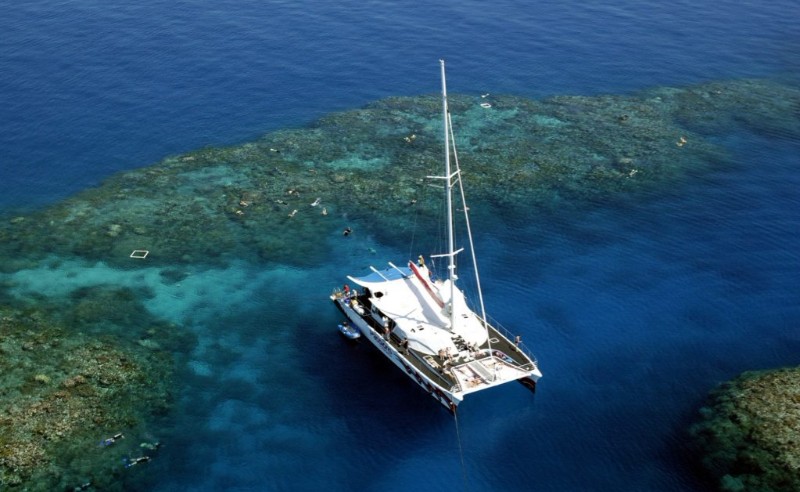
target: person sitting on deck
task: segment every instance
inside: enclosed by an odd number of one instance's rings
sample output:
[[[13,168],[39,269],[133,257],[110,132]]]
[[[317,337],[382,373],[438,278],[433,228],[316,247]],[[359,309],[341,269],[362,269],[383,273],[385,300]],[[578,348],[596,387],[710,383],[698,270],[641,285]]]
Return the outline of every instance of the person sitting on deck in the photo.
[[[354,310],[360,315],[364,315],[364,310],[358,302],[356,298],[351,296],[350,300],[350,304],[353,310]]]

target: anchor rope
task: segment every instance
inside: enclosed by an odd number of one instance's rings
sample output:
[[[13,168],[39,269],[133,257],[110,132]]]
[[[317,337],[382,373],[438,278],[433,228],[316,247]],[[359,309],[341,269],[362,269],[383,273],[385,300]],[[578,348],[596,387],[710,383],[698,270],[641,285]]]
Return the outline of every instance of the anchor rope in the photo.
[[[469,490],[469,486],[466,466],[465,462],[463,449],[461,439],[459,426],[457,413],[454,413],[454,419],[459,451],[460,460],[462,472],[462,476],[464,483],[464,490],[467,491]]]

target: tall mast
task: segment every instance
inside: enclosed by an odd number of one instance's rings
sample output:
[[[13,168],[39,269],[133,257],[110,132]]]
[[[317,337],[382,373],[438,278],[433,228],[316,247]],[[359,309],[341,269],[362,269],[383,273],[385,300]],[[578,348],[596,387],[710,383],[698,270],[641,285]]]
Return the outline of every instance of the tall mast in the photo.
[[[448,258],[448,266],[450,285],[449,315],[452,328],[453,324],[453,303],[456,277],[455,270],[455,252],[453,224],[452,187],[453,176],[451,175],[450,142],[449,111],[447,99],[447,95],[445,69],[445,62],[442,58],[440,62],[441,72],[442,94],[443,125],[445,148],[444,158],[445,162],[446,196],[447,220],[448,248],[447,254]]]
[[[446,192],[447,197],[448,235],[449,246],[448,251],[451,292],[450,291],[449,321],[452,328],[455,315],[453,308],[453,303],[456,277],[455,270],[455,255],[464,249],[454,250],[454,221],[452,201],[452,193],[454,178],[458,180],[460,194],[463,207],[466,230],[471,254],[483,325],[487,335],[488,348],[491,354],[491,340],[489,336],[489,327],[486,314],[474,246],[471,231],[468,208],[466,202],[463,184],[460,174],[460,167],[456,150],[455,139],[452,128],[452,123],[447,102],[444,60],[440,60],[441,68],[444,128],[445,136],[445,177],[447,181]],[[451,147],[456,170],[451,173]]]

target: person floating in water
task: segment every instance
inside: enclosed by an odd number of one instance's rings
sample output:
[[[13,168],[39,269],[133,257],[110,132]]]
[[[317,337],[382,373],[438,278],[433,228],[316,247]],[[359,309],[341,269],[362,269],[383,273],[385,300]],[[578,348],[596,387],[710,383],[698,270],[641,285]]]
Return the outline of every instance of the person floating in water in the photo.
[[[118,433],[113,436],[106,439],[101,442],[101,445],[106,447],[115,444],[119,439],[123,439],[124,435],[122,433]]]
[[[89,481],[77,486],[72,489],[75,492],[83,491],[89,489],[92,485],[92,483],[93,482]]]
[[[153,451],[157,450],[160,448],[161,444],[159,441],[155,441],[157,442],[151,443],[146,442],[140,443],[140,447],[143,449],[147,449]]]
[[[128,468],[142,463],[146,463],[150,461],[151,459],[150,457],[145,455],[140,457],[129,460],[125,463],[125,467]]]
[[[350,235],[352,231],[351,226],[350,228],[349,226],[345,228],[343,232],[343,236],[348,236]]]

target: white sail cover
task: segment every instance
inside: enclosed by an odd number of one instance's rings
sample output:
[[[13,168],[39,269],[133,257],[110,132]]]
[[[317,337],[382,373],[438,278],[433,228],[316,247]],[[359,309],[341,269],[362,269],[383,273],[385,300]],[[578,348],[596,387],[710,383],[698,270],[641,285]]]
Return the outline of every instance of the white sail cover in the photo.
[[[416,267],[421,276],[416,275],[408,268],[392,268],[360,278],[348,277],[351,281],[364,288],[369,289],[371,303],[395,323],[394,331],[399,337],[408,339],[410,348],[428,354],[438,354],[440,350],[448,350],[452,353],[458,353],[452,338],[459,336],[469,344],[480,345],[486,341],[487,334],[480,320],[467,306],[462,292],[458,288],[453,289],[454,303],[450,303],[450,280],[432,282],[428,280],[430,274],[425,266]],[[454,312],[453,327],[450,326],[449,308],[452,304]]]

